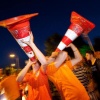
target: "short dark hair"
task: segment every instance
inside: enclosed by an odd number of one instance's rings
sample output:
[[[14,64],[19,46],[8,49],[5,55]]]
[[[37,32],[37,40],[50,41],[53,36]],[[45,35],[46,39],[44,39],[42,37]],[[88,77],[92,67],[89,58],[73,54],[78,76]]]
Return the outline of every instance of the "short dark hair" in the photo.
[[[92,50],[89,50],[85,52],[93,55],[94,55],[94,52]]]
[[[10,69],[6,69],[5,72],[5,73],[7,76],[11,75],[11,70]]]

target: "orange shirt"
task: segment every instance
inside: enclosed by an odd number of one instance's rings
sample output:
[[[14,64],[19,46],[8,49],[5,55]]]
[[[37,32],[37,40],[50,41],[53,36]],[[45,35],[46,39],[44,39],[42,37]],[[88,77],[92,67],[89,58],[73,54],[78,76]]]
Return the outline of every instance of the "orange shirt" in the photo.
[[[5,92],[5,93],[7,100],[13,100],[17,99],[20,95],[18,83],[16,81],[16,76],[14,75],[9,75],[11,76],[7,76],[1,83],[1,87],[4,88]]]
[[[61,68],[56,68],[54,64],[54,63],[49,64],[47,67],[47,74],[50,80],[54,83],[62,98],[62,100],[90,100],[88,95],[84,87],[76,77],[73,73],[68,66],[72,67],[70,66],[73,66],[70,64],[72,63],[67,61],[67,63],[64,63],[64,64],[59,67]]]
[[[41,72],[43,71],[39,70],[38,73],[40,73],[36,76],[32,73],[27,73],[26,77],[25,75],[25,80],[28,82],[29,86],[28,96],[27,100],[52,100],[51,97],[51,95],[48,81],[47,75]]]

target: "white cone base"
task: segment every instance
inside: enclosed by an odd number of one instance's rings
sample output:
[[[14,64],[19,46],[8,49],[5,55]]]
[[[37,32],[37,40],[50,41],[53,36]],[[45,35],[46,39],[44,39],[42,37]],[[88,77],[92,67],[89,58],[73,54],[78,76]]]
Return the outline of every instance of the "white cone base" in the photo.
[[[71,40],[72,41],[74,41],[78,36],[75,32],[70,29],[69,28],[65,34],[65,36]]]
[[[61,50],[61,51],[67,46],[62,42],[61,41],[57,48]]]

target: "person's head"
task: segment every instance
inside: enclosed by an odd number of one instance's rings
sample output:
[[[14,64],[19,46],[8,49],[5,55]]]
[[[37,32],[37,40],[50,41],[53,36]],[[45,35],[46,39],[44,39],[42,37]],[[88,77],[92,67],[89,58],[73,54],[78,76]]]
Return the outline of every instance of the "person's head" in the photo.
[[[5,72],[6,76],[7,76],[11,75],[11,71],[10,68],[6,69]]]
[[[59,51],[55,58],[55,60],[59,59],[63,59],[63,56],[65,58],[66,57],[65,61],[68,60],[70,60],[70,55],[69,57],[68,52],[64,51],[60,51],[60,53]]]
[[[64,51],[59,51],[61,52],[52,52],[51,57],[56,58],[60,55],[62,55],[63,52],[66,52],[68,59],[69,57],[68,52]]]
[[[37,60],[36,62],[32,64],[32,69],[37,69],[38,70],[39,69],[41,65],[39,61]]]
[[[46,56],[47,64],[51,64],[50,63],[58,61],[58,59],[64,59],[62,58],[66,56],[66,60],[68,56],[68,53],[65,51],[60,51],[58,52],[52,52],[51,56],[47,57],[49,56]]]
[[[90,51],[87,51],[85,56],[87,60],[91,60],[94,56],[94,52],[92,50],[88,50]]]
[[[71,59],[71,58],[68,54],[67,52],[68,57],[67,55],[66,61],[72,60]]]

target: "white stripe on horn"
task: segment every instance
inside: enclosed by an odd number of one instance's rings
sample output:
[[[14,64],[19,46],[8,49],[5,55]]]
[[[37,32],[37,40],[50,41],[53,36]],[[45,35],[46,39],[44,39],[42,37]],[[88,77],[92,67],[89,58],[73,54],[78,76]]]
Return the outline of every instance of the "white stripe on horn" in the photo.
[[[34,51],[31,51],[26,53],[29,58],[31,58],[35,56],[33,52]]]
[[[61,41],[57,48],[60,48],[58,49],[62,50],[67,46]]]
[[[27,37],[19,39],[16,39],[16,40],[21,47],[24,47],[28,45],[24,43],[23,44],[22,40],[25,41],[29,41],[30,40],[30,36],[27,36]]]
[[[65,32],[65,36],[69,38],[69,39],[73,41],[74,40],[79,36],[73,31],[69,29],[68,29],[66,33]]]

